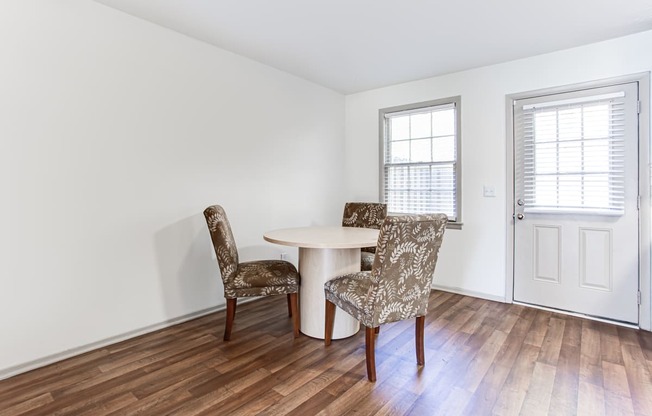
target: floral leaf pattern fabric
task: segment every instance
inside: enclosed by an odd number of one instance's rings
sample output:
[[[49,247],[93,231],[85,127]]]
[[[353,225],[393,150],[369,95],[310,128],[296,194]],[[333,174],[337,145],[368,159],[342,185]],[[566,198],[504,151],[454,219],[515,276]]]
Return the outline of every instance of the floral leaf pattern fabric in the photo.
[[[387,214],[387,205],[383,203],[353,202],[349,202],[345,204],[342,222],[342,226],[380,229]]]
[[[384,219],[387,215],[387,205],[383,203],[355,202],[349,202],[345,204],[342,222],[342,226],[353,227],[380,229]],[[375,247],[366,247],[361,249],[362,253],[361,264],[361,270],[371,270],[374,258]]]
[[[371,271],[363,271],[342,276],[325,283],[325,298],[338,306],[368,327],[376,327],[382,324],[426,315],[428,298],[435,268],[447,221],[446,214],[424,214],[386,217],[381,227],[374,263]]]
[[[299,288],[300,278],[298,271],[292,263],[281,260],[264,260],[239,263],[239,259],[236,245],[229,222],[223,208],[217,204],[204,209],[204,214],[214,247],[224,286],[224,292],[225,298],[233,298],[249,296],[258,296],[297,293]]]

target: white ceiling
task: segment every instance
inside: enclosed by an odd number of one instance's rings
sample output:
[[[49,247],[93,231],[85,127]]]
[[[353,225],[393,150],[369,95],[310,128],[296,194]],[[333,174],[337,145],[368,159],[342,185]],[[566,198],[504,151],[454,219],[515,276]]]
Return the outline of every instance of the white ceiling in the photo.
[[[273,0],[95,0],[106,5],[341,92],[347,94],[540,54],[604,40],[652,29],[652,0]]]

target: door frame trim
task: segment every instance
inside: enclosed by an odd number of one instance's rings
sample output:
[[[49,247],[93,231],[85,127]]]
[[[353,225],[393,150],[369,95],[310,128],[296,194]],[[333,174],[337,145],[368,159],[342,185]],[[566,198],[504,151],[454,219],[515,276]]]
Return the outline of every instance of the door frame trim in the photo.
[[[639,155],[639,193],[641,200],[639,212],[639,289],[641,293],[641,303],[639,307],[639,327],[648,331],[652,330],[652,311],[651,304],[652,292],[651,271],[652,267],[650,243],[651,225],[650,217],[652,200],[650,192],[652,168],[650,164],[650,72],[643,72],[633,74],[586,82],[505,95],[506,133],[506,216],[506,251],[505,302],[514,303],[514,208],[514,145],[513,110],[515,101],[536,96],[549,95],[572,91],[623,84],[638,81],[640,106],[638,127],[639,131],[638,149]]]

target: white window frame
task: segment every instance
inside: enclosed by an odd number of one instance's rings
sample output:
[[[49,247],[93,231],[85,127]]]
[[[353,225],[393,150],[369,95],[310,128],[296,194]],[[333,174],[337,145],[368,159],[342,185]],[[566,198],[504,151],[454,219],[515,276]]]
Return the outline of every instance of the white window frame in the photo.
[[[522,170],[525,212],[597,215],[624,215],[624,202],[622,192],[625,185],[623,174],[624,164],[623,153],[618,151],[624,145],[622,136],[624,95],[622,91],[597,94],[598,87],[589,90],[562,93],[568,98],[561,101],[554,101],[546,96],[520,100],[519,105],[514,107],[517,137],[523,137],[523,144],[519,149],[519,158],[524,158]],[[604,164],[599,167],[593,166],[587,168],[584,164],[586,149],[593,150],[603,150]],[[578,191],[576,197],[560,195],[558,185],[562,177],[573,178]],[[593,119],[604,123],[600,138],[585,131]],[[562,163],[560,150],[561,146],[568,152],[574,151],[579,160]],[[599,106],[606,107],[605,117],[596,119],[592,110]],[[584,199],[601,195],[606,199],[601,201],[588,202]],[[538,136],[537,120],[543,125],[541,133],[547,136],[541,140]],[[562,113],[572,110],[578,111],[572,118]],[[538,199],[543,193],[552,199],[545,202]],[[600,176],[604,183],[597,184],[594,178]],[[615,87],[601,87],[604,92]]]
[[[462,223],[461,176],[462,167],[461,126],[461,96],[455,96],[446,98],[404,105],[386,108],[379,110],[379,135],[380,143],[379,162],[380,170],[379,174],[380,196],[381,201],[387,203],[387,195],[385,195],[385,172],[386,164],[389,165],[386,161],[386,156],[388,133],[389,118],[392,114],[397,113],[414,112],[431,107],[442,107],[453,106],[455,110],[455,144],[456,148],[454,166],[455,182],[455,219],[449,219],[448,228],[461,229]],[[413,163],[405,164],[406,166],[422,164],[420,163]],[[404,214],[406,213],[390,212],[390,214]]]

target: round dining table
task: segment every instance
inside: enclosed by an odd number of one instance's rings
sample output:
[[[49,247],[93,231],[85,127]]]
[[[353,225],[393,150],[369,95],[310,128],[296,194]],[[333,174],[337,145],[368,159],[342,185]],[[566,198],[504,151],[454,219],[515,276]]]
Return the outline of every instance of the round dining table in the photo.
[[[301,276],[300,293],[300,314],[301,332],[311,337],[324,339],[325,307],[324,282],[339,276],[360,271],[361,247],[376,247],[379,231],[376,229],[335,226],[310,226],[304,227],[280,229],[266,232],[263,237],[266,241],[280,245],[298,247],[299,251],[299,272]],[[348,338],[358,332],[360,326],[358,321],[342,310],[337,310],[335,318],[332,339]]]

